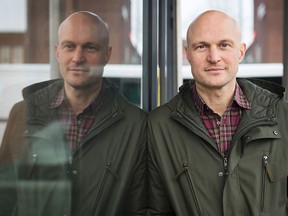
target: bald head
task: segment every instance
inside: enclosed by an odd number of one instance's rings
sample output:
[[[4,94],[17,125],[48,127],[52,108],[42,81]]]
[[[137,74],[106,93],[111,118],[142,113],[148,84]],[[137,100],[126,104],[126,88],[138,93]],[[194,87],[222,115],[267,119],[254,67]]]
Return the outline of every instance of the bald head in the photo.
[[[222,31],[222,27],[230,30],[231,31],[235,32],[236,40],[240,40],[238,41],[241,42],[241,30],[239,25],[236,20],[229,16],[225,13],[220,11],[214,10],[210,10],[201,14],[190,24],[188,28],[186,37],[187,41],[187,45],[189,43],[193,36],[194,31],[199,29],[199,26],[201,26],[201,29],[207,33],[212,34],[217,32],[218,31]]]
[[[109,41],[110,39],[108,27],[106,23],[97,15],[91,12],[87,11],[80,11],[72,14],[61,23],[58,30],[58,42],[62,40],[61,39],[67,30],[74,31],[75,33],[76,34],[80,32],[84,32],[88,28],[93,29],[94,33],[98,35],[103,41],[103,45],[107,47],[109,46]]]
[[[225,13],[219,11],[211,10],[203,13],[196,18],[190,25],[187,31],[187,46],[185,46],[186,56],[191,66],[191,71],[195,81],[197,90],[204,96],[210,97],[211,88],[217,92],[216,96],[220,92],[228,92],[227,97],[232,98],[235,87],[236,80],[239,64],[244,58],[246,50],[246,44],[241,42],[241,35],[240,28],[236,21]],[[222,114],[223,109],[220,113]]]
[[[97,15],[87,11],[81,11],[72,14],[62,22],[58,30],[58,42],[55,46],[55,55],[58,61],[60,72],[65,82],[65,90],[71,87],[74,89],[89,89],[96,85],[101,86],[103,71],[104,73],[104,68],[109,61],[111,56],[112,47],[109,47],[109,33],[108,28],[104,21]]]

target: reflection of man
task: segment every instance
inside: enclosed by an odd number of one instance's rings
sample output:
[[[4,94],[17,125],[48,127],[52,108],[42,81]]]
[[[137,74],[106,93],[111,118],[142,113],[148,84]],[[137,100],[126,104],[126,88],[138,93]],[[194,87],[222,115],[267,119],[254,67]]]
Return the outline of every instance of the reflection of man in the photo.
[[[283,87],[263,81],[250,81],[243,79],[236,79],[239,63],[244,57],[246,49],[245,44],[241,43],[241,33],[238,24],[230,17],[220,11],[206,11],[194,20],[188,28],[187,37],[186,55],[189,62],[194,79],[182,86],[179,93],[169,102],[149,114],[148,127],[149,152],[150,190],[149,198],[151,215],[175,215],[188,216],[211,215],[215,216],[272,215],[283,216],[288,214],[287,206],[288,142],[287,124],[288,120],[288,104],[283,101]]]
[[[55,50],[63,80],[54,80],[44,83],[39,83],[24,89],[24,101],[20,102],[14,106],[11,112],[1,147],[0,155],[1,165],[1,176],[0,215],[10,215],[13,208],[15,215],[77,215],[145,215],[146,201],[146,192],[145,125],[146,114],[123,98],[114,85],[102,76],[104,67],[110,59],[111,51],[108,28],[100,17],[92,13],[81,11],[71,15],[60,25],[58,33],[58,43]],[[12,162],[17,171],[16,176],[11,170]],[[17,179],[17,193],[12,180]],[[14,199],[17,203],[14,209]]]

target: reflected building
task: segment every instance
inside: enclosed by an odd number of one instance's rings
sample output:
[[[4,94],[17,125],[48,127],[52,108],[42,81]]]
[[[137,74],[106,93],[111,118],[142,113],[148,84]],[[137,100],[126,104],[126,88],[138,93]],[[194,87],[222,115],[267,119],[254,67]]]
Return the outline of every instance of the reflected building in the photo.
[[[3,49],[0,49],[0,63],[49,63],[49,48],[51,48],[49,42],[49,0],[27,0],[27,31],[22,33],[0,33],[0,45]],[[59,23],[64,20],[67,16],[76,11],[83,10],[88,10],[97,14],[105,20],[109,25],[111,38],[110,43],[113,48],[110,64],[125,64],[136,63],[140,64],[141,60],[140,56],[134,46],[132,45],[130,36],[131,34],[131,9],[130,0],[123,0],[119,1],[111,0],[96,0],[92,1],[88,0],[71,0],[67,1],[59,1],[58,6],[59,14],[56,14],[59,19]]]
[[[283,60],[283,30],[284,4],[284,0],[254,0],[254,39],[252,45],[248,48],[245,59],[245,62],[250,63],[281,63]]]

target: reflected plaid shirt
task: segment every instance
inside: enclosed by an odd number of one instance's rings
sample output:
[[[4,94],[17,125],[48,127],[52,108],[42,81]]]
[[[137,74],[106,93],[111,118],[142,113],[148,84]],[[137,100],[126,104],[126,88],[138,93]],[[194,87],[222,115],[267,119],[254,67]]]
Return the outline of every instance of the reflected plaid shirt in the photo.
[[[220,116],[207,106],[200,96],[199,96],[197,92],[195,84],[192,89],[192,96],[195,102],[196,108],[199,114],[202,119],[203,123],[211,137],[216,143],[219,151],[223,157],[227,154],[231,144],[232,138],[236,130],[241,118],[241,114],[243,109],[252,109],[248,101],[240,87],[236,82],[236,86],[234,98],[231,104],[227,109],[222,116]]]
[[[59,113],[62,124],[64,128],[66,138],[70,148],[74,153],[80,147],[80,143],[83,138],[87,133],[91,127],[99,110],[100,110],[103,104],[103,100],[105,96],[105,88],[102,89],[97,98],[92,101],[91,104],[86,107],[83,112],[76,116],[73,112],[71,108],[66,101],[65,96],[64,87],[58,94],[55,99],[52,103],[50,107],[52,109],[59,109]]]

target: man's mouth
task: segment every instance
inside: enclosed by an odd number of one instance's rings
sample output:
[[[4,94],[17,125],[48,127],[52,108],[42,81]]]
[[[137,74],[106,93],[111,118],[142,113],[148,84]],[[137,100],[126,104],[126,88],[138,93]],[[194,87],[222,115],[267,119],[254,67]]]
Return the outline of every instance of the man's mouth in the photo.
[[[88,69],[83,67],[70,67],[69,69],[70,71],[81,72],[88,72]]]
[[[225,68],[221,67],[208,67],[210,68],[205,68],[205,71],[212,72],[213,72],[216,71],[214,72],[221,71],[225,70]]]

